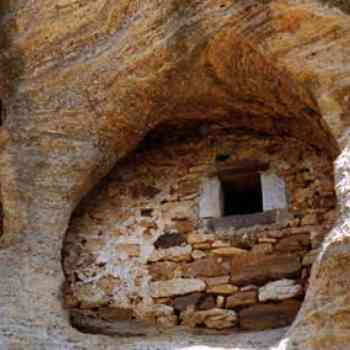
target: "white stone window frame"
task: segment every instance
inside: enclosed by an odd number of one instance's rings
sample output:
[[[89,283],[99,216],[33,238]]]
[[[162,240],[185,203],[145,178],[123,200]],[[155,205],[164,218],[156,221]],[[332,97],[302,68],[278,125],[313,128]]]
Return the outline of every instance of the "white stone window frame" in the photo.
[[[262,194],[263,210],[261,213],[273,210],[284,210],[288,208],[287,190],[284,179],[280,177],[273,171],[267,171],[265,172],[258,172],[260,176]],[[201,219],[219,218],[224,217],[224,206],[223,202],[224,195],[221,181],[218,175],[206,178],[202,183],[202,186],[199,205],[199,215]]]

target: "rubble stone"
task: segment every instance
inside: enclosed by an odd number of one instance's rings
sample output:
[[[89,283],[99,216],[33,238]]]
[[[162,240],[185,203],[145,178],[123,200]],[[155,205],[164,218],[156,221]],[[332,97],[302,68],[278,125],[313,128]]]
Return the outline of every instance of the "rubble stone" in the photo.
[[[210,257],[202,259],[196,260],[194,262],[184,265],[185,276],[198,277],[215,277],[219,276],[226,275],[230,272],[231,268],[229,259],[222,261],[220,257]]]
[[[271,280],[290,276],[300,271],[301,265],[299,257],[291,254],[284,254],[260,255],[247,254],[237,257],[232,257],[231,281],[233,284],[241,286],[245,284],[261,284]]]
[[[231,294],[238,291],[239,289],[238,287],[231,284],[224,284],[222,285],[218,285],[212,286],[207,288],[207,293],[220,294]]]
[[[263,330],[275,328],[284,327],[290,325],[293,321],[301,305],[300,301],[294,300],[287,300],[280,303],[274,304],[256,304],[247,308],[243,309],[239,312],[240,327],[244,330]]]
[[[237,322],[237,314],[232,310],[227,310],[216,308],[210,310],[204,311],[189,311],[182,314],[182,325],[193,328],[193,327],[204,324],[207,327],[211,329],[224,329],[233,327]]]
[[[256,304],[258,300],[257,297],[257,292],[255,291],[241,291],[236,293],[226,298],[226,308],[235,308],[238,306],[244,306],[254,304]]]
[[[249,251],[233,247],[224,247],[222,248],[215,249],[211,252],[216,255],[227,256],[232,256],[245,254]]]
[[[296,283],[296,281],[288,279],[282,279],[282,280],[271,282],[260,288],[259,287],[259,292],[258,296],[260,302],[265,302],[270,300],[274,301],[278,300],[282,300],[292,298],[301,294],[302,290],[302,286]]]
[[[154,262],[162,260],[168,260],[178,262],[191,260],[192,247],[189,245],[185,245],[187,246],[181,246],[173,247],[166,249],[160,249],[154,250],[152,254],[149,258],[149,262]]]
[[[151,292],[151,296],[155,298],[167,297],[171,296],[182,295],[190,293],[203,291],[206,287],[204,282],[198,279],[172,279],[174,280],[152,282],[150,285]]]

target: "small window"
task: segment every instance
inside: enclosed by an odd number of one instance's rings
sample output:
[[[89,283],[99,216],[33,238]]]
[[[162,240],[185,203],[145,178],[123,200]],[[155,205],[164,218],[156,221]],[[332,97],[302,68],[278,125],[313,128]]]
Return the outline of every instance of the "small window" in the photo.
[[[223,195],[223,211],[222,216],[241,215],[263,212],[263,202],[261,182],[259,173],[249,173],[235,176],[230,179],[222,179],[221,183]]]
[[[271,213],[277,209],[287,209],[287,198],[284,180],[271,171],[253,171],[251,168],[246,171],[243,169],[232,168],[219,171],[203,181],[202,192],[200,198],[200,218],[221,218],[233,225],[242,226],[249,226],[260,223],[270,223],[276,216]]]

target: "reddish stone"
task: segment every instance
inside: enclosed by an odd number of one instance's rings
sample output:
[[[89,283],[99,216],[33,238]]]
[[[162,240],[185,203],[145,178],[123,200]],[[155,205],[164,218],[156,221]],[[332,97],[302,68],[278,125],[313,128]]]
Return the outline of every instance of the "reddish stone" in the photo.
[[[226,308],[233,308],[257,303],[257,291],[247,291],[245,292],[239,292],[235,293],[227,298],[226,303]]]
[[[302,251],[309,248],[311,243],[309,234],[301,234],[297,235],[294,235],[289,237],[283,238],[276,244],[275,249],[282,252],[289,252]]]
[[[275,328],[284,327],[291,324],[295,318],[298,311],[299,311],[302,302],[295,300],[287,300],[277,304],[256,304],[252,306],[242,310],[239,312],[240,328],[246,330],[263,330]]]
[[[301,268],[300,258],[297,255],[285,254],[261,255],[249,254],[235,257],[232,258],[231,283],[240,286],[250,284],[262,284],[269,281],[286,277],[290,277],[296,274]]]
[[[230,272],[230,258],[214,257],[210,257],[202,259],[195,260],[195,261],[184,266],[184,270],[185,276],[194,277],[202,276],[203,277],[212,277],[224,275]]]

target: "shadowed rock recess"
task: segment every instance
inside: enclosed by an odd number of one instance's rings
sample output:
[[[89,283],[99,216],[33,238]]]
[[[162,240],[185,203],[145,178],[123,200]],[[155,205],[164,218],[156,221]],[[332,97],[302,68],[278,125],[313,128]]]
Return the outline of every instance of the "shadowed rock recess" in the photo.
[[[0,95],[1,115],[0,138],[1,227],[0,242],[0,349],[185,349],[195,345],[225,349],[342,350],[349,349],[350,251],[349,225],[350,161],[349,127],[350,107],[350,23],[348,2],[324,0],[199,0],[119,0],[6,0],[0,2]]]

